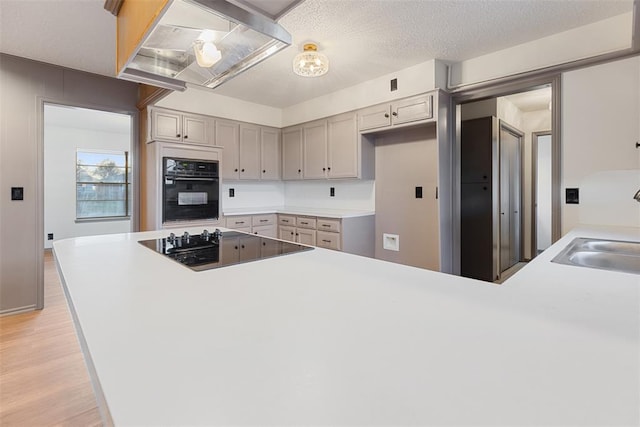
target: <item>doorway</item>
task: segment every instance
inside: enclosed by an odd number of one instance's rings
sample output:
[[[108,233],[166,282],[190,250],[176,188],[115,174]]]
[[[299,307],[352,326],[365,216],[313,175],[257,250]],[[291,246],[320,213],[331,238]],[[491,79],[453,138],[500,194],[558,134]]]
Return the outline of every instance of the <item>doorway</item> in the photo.
[[[532,137],[532,155],[533,163],[532,168],[533,174],[532,178],[534,202],[532,208],[532,222],[533,226],[532,241],[532,246],[531,250],[535,255],[539,254],[550,246],[552,242],[552,208],[551,204],[552,182],[552,136],[550,131],[543,132],[535,132]]]
[[[54,240],[91,235],[129,232],[134,230],[132,218],[134,194],[133,151],[134,132],[133,117],[129,114],[45,102],[43,110],[44,216],[44,249],[50,249]]]
[[[495,203],[492,207],[494,211],[499,211],[499,218],[490,224],[487,217],[481,229],[502,230],[484,233],[495,241],[495,250],[488,249],[494,258],[489,259],[494,273],[481,280],[494,280],[512,265],[531,260],[539,253],[537,229],[545,226],[537,226],[536,204],[540,205],[540,198],[544,197],[550,219],[546,221],[547,241],[553,242],[560,237],[560,131],[559,127],[560,83],[559,76],[499,84],[490,88],[462,91],[453,96],[454,121],[458,124],[455,139],[455,163],[454,210],[460,219],[454,223],[454,272],[460,266],[459,274],[463,275],[462,260],[466,255],[462,246],[463,234],[469,232],[470,217],[462,211],[469,208],[468,194],[473,186],[469,174],[463,167],[462,134],[465,128],[464,121],[490,116],[494,117],[495,159],[502,158],[502,163],[494,162],[493,168],[500,173],[495,175],[485,173],[472,181],[476,185],[481,185],[479,179],[488,176],[481,188],[492,193]],[[550,189],[537,196],[534,180],[536,163],[534,157],[534,138],[544,133],[550,136],[546,145],[548,157],[546,168]],[[514,182],[513,175],[520,175],[520,184],[507,189],[508,182]],[[500,175],[513,178],[506,180],[497,180]],[[491,182],[495,181],[499,184],[493,189]],[[474,226],[475,232],[480,233],[479,227]],[[520,152],[514,148],[520,144]],[[505,143],[498,146],[499,139]]]

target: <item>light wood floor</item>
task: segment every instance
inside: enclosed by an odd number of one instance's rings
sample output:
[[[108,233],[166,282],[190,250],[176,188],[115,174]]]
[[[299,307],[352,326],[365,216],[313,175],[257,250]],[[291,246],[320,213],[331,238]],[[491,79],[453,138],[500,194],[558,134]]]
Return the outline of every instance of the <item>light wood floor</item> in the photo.
[[[46,250],[44,271],[45,291],[45,308],[39,311],[0,317],[0,426],[100,426],[101,422],[94,394],[51,252]]]

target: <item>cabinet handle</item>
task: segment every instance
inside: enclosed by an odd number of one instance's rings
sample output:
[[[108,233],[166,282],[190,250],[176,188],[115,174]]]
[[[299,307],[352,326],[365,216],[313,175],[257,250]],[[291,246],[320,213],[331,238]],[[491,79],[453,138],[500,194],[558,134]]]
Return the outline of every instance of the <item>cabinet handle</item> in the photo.
[[[327,240],[323,239],[322,242],[329,243],[331,243],[331,240]]]
[[[398,113],[397,112],[393,112],[392,115],[394,116],[398,116]]]
[[[308,222],[301,222],[301,224],[306,225],[308,225]]]
[[[282,219],[281,221],[287,223],[290,221],[286,219]]]
[[[241,222],[236,221],[235,223],[236,225],[240,224],[244,224],[244,221],[239,221]]]
[[[262,219],[258,221],[262,222],[268,222],[268,220],[264,219]]]
[[[322,224],[323,227],[330,227],[330,225],[328,224]]]

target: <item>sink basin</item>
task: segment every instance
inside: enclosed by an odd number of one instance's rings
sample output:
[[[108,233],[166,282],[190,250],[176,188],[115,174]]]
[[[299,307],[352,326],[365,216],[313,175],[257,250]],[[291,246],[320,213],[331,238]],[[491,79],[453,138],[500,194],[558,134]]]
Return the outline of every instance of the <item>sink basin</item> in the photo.
[[[593,268],[636,274],[640,274],[640,242],[633,242],[597,239],[581,238],[576,238],[560,253],[552,259],[552,262],[569,265]]]

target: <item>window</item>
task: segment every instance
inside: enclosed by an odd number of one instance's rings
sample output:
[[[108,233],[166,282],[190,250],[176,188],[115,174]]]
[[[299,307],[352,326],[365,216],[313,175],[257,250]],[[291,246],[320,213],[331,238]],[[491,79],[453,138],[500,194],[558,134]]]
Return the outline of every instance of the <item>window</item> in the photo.
[[[76,219],[112,218],[127,218],[130,214],[130,169],[128,152],[82,151],[78,150],[76,160]]]

